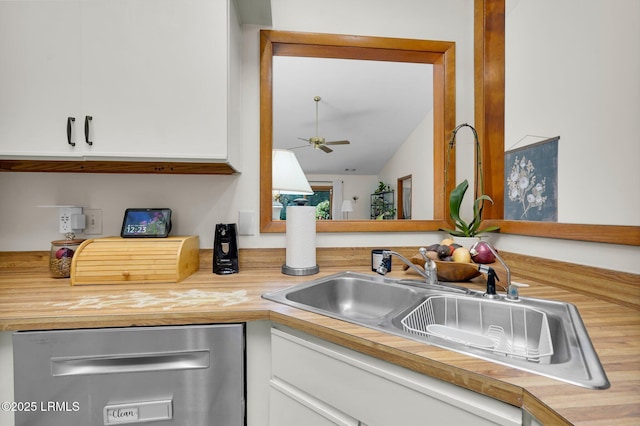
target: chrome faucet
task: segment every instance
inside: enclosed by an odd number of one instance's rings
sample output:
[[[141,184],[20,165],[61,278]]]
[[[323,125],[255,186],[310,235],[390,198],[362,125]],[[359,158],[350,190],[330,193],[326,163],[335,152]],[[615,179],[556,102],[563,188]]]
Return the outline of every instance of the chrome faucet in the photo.
[[[376,271],[378,274],[385,275],[388,271],[387,264],[392,255],[398,258],[414,270],[424,278],[426,283],[431,284],[438,284],[436,263],[431,259],[426,256],[426,248],[422,247],[418,251],[425,261],[425,269],[423,270],[419,268],[411,261],[397,252],[389,250],[383,250],[382,255],[382,260]]]
[[[502,265],[506,272],[506,284],[505,289],[507,294],[505,299],[512,300],[519,300],[519,294],[518,287],[511,282],[511,273],[510,269],[501,257],[493,247],[489,244],[485,243],[487,247],[498,261]],[[492,279],[497,277],[494,272],[493,277],[489,273],[488,282],[488,287],[486,295],[489,297],[495,296],[495,286],[493,285],[493,292],[491,288],[492,286],[490,283],[496,284]],[[482,266],[477,269],[481,272],[488,272],[488,270],[493,268],[487,267],[487,269],[483,269]],[[474,254],[475,244],[471,247],[470,251],[472,255]]]

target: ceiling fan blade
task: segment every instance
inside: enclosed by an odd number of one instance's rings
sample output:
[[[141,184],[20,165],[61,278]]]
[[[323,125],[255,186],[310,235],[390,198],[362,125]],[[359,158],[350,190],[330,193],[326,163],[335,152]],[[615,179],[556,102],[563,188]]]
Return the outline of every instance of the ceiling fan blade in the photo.
[[[297,146],[289,148],[286,149],[297,149],[302,148],[309,147],[309,145],[300,145],[302,146]]]
[[[302,138],[297,139],[302,140],[309,142],[315,149],[320,149],[326,153],[330,153],[334,151],[325,145],[343,145],[350,144],[349,140],[334,141],[330,142],[326,142],[324,138],[318,136],[318,125],[319,121],[318,116],[318,104],[321,99],[321,96],[315,96],[314,100],[316,104],[316,136],[312,137],[308,139]]]

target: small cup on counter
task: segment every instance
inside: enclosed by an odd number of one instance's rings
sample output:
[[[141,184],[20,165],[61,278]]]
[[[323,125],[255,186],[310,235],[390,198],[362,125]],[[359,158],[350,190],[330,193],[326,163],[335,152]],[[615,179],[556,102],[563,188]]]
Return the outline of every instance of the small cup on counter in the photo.
[[[371,253],[371,263],[372,271],[376,272],[383,261],[383,251],[386,249],[374,249]],[[391,257],[389,257],[385,260],[385,266],[388,272],[392,271],[391,270]]]

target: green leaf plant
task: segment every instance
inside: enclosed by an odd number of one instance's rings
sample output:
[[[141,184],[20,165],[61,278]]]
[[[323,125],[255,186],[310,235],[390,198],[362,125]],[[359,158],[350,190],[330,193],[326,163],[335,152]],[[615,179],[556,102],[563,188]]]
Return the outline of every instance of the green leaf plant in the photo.
[[[481,149],[477,132],[474,127],[466,123],[464,123],[455,127],[451,135],[448,146],[447,165],[445,168],[445,182],[447,179],[447,173],[450,157],[454,151],[456,135],[461,128],[468,127],[473,133],[476,151],[476,177],[475,199],[473,205],[473,218],[470,223],[465,222],[460,216],[460,210],[464,196],[468,188],[469,184],[466,179],[451,191],[449,199],[450,217],[455,225],[455,229],[440,228],[441,231],[448,232],[450,235],[460,237],[474,237],[482,233],[498,230],[499,226],[492,226],[482,229],[480,227],[482,220],[482,214],[485,200],[493,204],[493,200],[487,195],[483,194],[483,177],[481,157]]]
[[[491,232],[500,228],[497,226],[491,226],[483,229],[479,229],[482,221],[482,214],[484,201],[490,201],[493,205],[493,200],[487,195],[482,194],[473,202],[473,219],[468,223],[460,217],[460,210],[464,197],[469,185],[466,179],[451,191],[449,199],[450,217],[453,221],[456,229],[439,228],[442,231],[448,232],[451,236],[466,237],[473,237],[485,232]]]

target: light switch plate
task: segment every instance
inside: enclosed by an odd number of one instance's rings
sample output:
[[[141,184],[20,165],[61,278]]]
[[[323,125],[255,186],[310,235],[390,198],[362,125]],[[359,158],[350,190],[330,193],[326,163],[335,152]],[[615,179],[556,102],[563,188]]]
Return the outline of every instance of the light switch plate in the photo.
[[[99,235],[103,233],[102,228],[102,209],[85,209],[84,211],[86,218],[86,226],[84,232],[87,235]]]
[[[239,211],[238,224],[238,235],[254,235],[255,221],[255,211]]]

